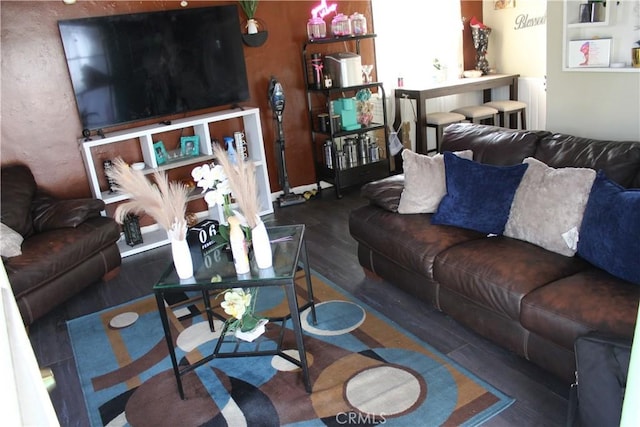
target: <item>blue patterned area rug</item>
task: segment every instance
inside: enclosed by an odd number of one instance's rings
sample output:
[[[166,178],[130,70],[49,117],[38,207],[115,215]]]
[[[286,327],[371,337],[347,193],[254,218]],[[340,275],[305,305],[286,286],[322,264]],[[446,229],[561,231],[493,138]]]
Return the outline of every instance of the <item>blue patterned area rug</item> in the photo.
[[[312,388],[311,395],[305,391],[300,369],[278,356],[269,356],[216,359],[182,376],[186,400],[180,399],[154,297],[150,296],[69,321],[67,325],[87,408],[92,426],[326,426],[362,425],[415,426],[469,426],[481,424],[513,403],[511,399],[377,312],[343,291],[326,279],[314,273],[312,279],[316,302],[318,323],[312,326],[309,311],[301,314]],[[204,355],[211,354],[219,334],[210,332],[201,300],[185,294],[182,302],[171,301],[170,320],[181,365],[195,362]],[[259,310],[269,316],[281,315],[286,308],[284,293],[276,287],[260,289]],[[296,354],[293,333],[286,329],[284,344]],[[268,324],[264,342],[276,337],[279,326]],[[299,295],[305,295],[304,276],[297,279]],[[122,313],[137,313],[137,321],[123,328],[135,315]],[[216,331],[220,331],[223,323],[216,321]],[[217,305],[221,299],[212,299],[212,304]]]

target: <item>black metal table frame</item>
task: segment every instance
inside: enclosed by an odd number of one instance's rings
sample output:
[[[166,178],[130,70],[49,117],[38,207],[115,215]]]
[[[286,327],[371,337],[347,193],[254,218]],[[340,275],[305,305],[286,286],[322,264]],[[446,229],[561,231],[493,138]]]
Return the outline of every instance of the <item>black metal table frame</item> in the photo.
[[[213,332],[213,318],[214,314],[210,304],[209,292],[216,290],[220,291],[232,287],[231,283],[185,284],[175,289],[154,289],[157,305],[164,331],[180,398],[184,400],[184,392],[181,378],[185,374],[216,358],[240,357],[270,355],[277,355],[301,368],[306,391],[311,394],[311,389],[306,352],[303,339],[301,323],[299,313],[311,307],[312,323],[317,324],[316,314],[307,249],[303,233],[301,237],[301,243],[295,258],[295,267],[301,264],[306,278],[308,302],[299,307],[295,290],[295,277],[283,279],[263,280],[257,282],[238,280],[236,285],[242,287],[261,287],[282,286],[285,290],[289,308],[289,314],[283,317],[269,318],[270,321],[281,322],[281,330],[276,349],[245,352],[220,352],[220,348],[224,340],[227,327],[226,323],[212,353],[196,362],[180,369],[178,364],[167,314],[164,295],[168,293],[191,291],[201,291],[210,328]],[[282,351],[282,344],[285,324],[288,319],[292,319],[292,326],[300,359],[299,361]]]

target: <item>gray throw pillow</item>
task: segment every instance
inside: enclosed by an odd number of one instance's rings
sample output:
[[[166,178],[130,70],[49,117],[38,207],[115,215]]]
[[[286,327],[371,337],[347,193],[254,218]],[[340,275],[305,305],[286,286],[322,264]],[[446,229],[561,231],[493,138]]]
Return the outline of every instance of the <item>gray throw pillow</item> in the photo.
[[[576,252],[578,235],[585,209],[596,174],[595,170],[587,168],[553,168],[534,158],[526,158],[523,162],[529,165],[516,192],[503,235],[525,241],[566,256],[574,256]]]
[[[21,245],[23,241],[23,237],[17,232],[12,229],[8,226],[3,223],[0,223],[0,255],[7,258],[12,257],[18,256],[22,254],[21,249]]]
[[[404,174],[405,178],[404,186],[398,207],[398,213],[404,214],[427,213],[434,213],[437,209],[446,192],[445,169],[443,155],[439,154],[431,156],[416,153],[406,148],[402,153]],[[470,160],[474,159],[472,150],[465,150],[463,151],[454,152],[458,157]]]

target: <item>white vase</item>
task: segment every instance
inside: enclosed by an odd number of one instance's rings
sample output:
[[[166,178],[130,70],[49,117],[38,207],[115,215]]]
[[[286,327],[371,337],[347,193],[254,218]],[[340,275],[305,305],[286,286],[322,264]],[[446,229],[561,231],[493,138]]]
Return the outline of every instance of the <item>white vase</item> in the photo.
[[[251,237],[254,255],[258,268],[265,269],[272,267],[272,253],[270,241],[264,223],[259,219],[256,225],[252,230]]]
[[[186,239],[175,239],[170,237],[172,255],[175,268],[177,274],[180,279],[186,279],[193,276],[193,266],[191,254],[188,243]]]
[[[258,33],[258,24],[256,20],[254,19],[248,19],[246,26],[247,28],[247,33],[250,34],[254,34]]]
[[[250,266],[247,253],[247,249],[244,234],[240,226],[240,222],[236,216],[232,216],[228,218],[230,227],[229,234],[229,239],[234,261],[234,266],[238,275],[242,275],[250,273]]]

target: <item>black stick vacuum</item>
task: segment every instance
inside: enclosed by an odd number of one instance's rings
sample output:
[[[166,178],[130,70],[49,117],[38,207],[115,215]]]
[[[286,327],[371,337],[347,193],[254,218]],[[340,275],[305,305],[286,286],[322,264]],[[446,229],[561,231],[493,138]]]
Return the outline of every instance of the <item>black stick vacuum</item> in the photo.
[[[285,106],[285,99],[282,87],[275,77],[271,77],[268,92],[268,97],[271,108],[273,111],[277,127],[277,151],[276,156],[278,163],[279,182],[281,186],[283,193],[278,199],[279,206],[284,207],[302,203],[306,201],[304,197],[296,194],[291,191],[288,179],[285,154],[285,143],[283,127],[283,114]]]

